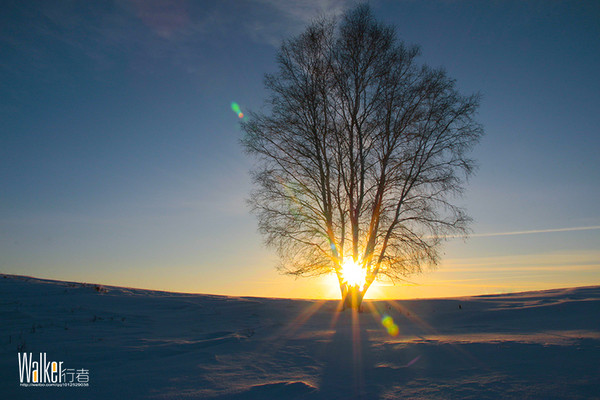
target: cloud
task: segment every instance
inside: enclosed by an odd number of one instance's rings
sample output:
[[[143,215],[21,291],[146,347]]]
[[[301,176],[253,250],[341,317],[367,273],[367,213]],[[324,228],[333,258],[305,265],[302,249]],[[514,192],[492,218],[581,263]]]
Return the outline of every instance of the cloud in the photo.
[[[253,42],[278,47],[283,39],[299,33],[316,17],[340,15],[352,4],[348,0],[302,1],[249,0],[243,1],[224,0],[216,2],[198,2],[186,0],[118,0],[112,3],[96,2],[38,2],[28,6],[18,3],[6,10],[11,19],[4,31],[11,33],[0,37],[0,46],[8,49],[9,57],[0,61],[0,69],[12,76],[29,75],[45,80],[61,77],[61,81],[68,81],[70,68],[93,68],[99,72],[124,67],[143,74],[153,74],[165,67],[173,67],[187,73],[200,74],[206,72],[215,55],[228,49],[231,43]]]
[[[189,25],[191,21],[188,10],[188,3],[184,0],[172,0],[168,1],[154,0],[130,0],[136,14],[145,24],[153,29],[159,36],[166,37],[170,37],[179,30],[184,28]]]
[[[274,47],[279,47],[283,39],[299,33],[314,20],[321,17],[335,17],[340,15],[350,8],[354,2],[347,0],[310,0],[304,1],[300,0],[286,1],[284,2],[276,0],[254,0],[261,12],[244,23],[244,28],[253,40],[260,43],[266,43]]]
[[[482,257],[476,257],[449,259],[442,261],[442,271],[454,273],[459,272],[467,272],[471,273],[482,272],[537,271],[562,271],[585,270],[593,271],[598,269],[600,262],[600,251],[594,250],[580,251],[568,251],[513,255]]]
[[[346,0],[301,0],[287,1],[283,2],[278,0],[256,0],[257,2],[271,6],[285,18],[305,24],[312,22],[316,18],[323,16],[330,17],[339,15],[346,11],[354,2]]]
[[[7,28],[12,34],[0,37],[0,45],[12,48],[13,63],[20,62],[13,70],[18,71],[21,65],[34,66],[42,76],[48,72],[59,73],[75,61],[84,65],[91,60],[95,69],[110,69],[120,64],[140,72],[153,72],[156,61],[165,60],[177,66],[199,68],[205,59],[198,47],[213,40],[220,33],[219,28],[222,21],[217,5],[210,4],[206,5],[184,0],[170,1],[154,1],[121,0],[113,3],[95,2],[41,2],[29,7],[17,4],[9,12],[12,17]],[[6,59],[2,64],[7,65]]]
[[[472,237],[486,237],[507,236],[518,235],[537,234],[542,233],[565,232],[581,231],[594,230],[599,230],[600,226],[585,226],[581,227],[554,228],[550,229],[529,230],[515,231],[504,232],[488,233],[484,233],[469,235]],[[458,236],[451,236],[454,237],[460,237]]]

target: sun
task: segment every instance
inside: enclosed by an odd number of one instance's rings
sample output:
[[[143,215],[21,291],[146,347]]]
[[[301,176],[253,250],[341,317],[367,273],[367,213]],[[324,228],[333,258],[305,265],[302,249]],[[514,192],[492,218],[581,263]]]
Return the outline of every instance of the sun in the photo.
[[[341,267],[342,280],[350,286],[358,286],[360,291],[362,291],[366,282],[366,271],[360,264],[355,261],[350,257],[344,259],[344,262]]]

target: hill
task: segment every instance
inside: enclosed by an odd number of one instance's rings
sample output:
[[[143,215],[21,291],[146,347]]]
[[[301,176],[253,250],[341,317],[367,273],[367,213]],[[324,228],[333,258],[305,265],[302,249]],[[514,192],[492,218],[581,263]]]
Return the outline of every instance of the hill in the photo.
[[[392,399],[399,398],[422,399],[581,399],[600,398],[600,286],[446,299],[387,301],[365,301],[363,313],[337,312],[338,302],[217,296],[175,293],[47,280],[0,274],[0,392],[7,399],[61,398],[250,399]],[[24,353],[39,361],[39,353],[45,353],[48,361],[62,362],[63,381],[73,381],[80,386],[21,386],[19,364]]]

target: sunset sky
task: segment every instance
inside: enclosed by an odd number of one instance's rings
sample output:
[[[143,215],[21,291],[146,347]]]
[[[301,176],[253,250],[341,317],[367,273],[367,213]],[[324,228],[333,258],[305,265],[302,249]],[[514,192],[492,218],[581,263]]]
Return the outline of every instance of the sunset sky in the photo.
[[[261,109],[265,95],[262,75],[276,70],[275,55],[281,40],[300,33],[314,17],[339,15],[356,3],[336,0],[320,1],[156,1],[115,1],[4,1],[0,24],[0,272],[48,278],[197,293],[310,298],[339,297],[334,278],[296,280],[277,274],[275,253],[263,246],[256,222],[245,203],[251,187],[248,171],[251,162],[240,146],[241,129],[230,103],[237,102],[243,112]],[[600,1],[382,1],[369,2],[378,20],[395,25],[401,40],[422,46],[421,62],[445,68],[463,93],[482,92],[483,98],[478,118],[487,133],[473,154],[481,165],[461,203],[474,219],[472,238],[449,240],[438,269],[396,284],[382,283],[368,291],[367,297],[440,297],[600,284]]]

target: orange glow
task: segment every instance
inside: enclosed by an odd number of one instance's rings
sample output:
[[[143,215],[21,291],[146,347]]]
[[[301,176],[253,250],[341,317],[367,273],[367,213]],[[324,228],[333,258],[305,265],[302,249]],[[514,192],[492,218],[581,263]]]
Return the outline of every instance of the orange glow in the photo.
[[[435,270],[428,270],[400,281],[392,282],[381,277],[372,284],[365,293],[365,300],[455,297],[594,285],[600,284],[600,250],[578,251],[558,251],[515,255],[511,254],[470,257],[449,254]],[[178,292],[244,296],[340,300],[341,295],[338,279],[335,274],[328,274],[318,277],[302,279],[294,279],[278,273],[273,267],[275,260],[266,258],[256,263],[239,262],[232,265],[229,275],[214,274],[209,280],[201,273],[212,264],[212,260],[203,264],[185,263],[175,264],[169,272],[160,265],[153,265],[151,273],[139,275],[139,267],[121,271],[118,275],[101,268],[102,264],[94,264],[95,268],[90,271],[72,272],[58,267],[40,278],[99,283],[109,285]],[[35,270],[21,270],[13,273],[40,274]]]

